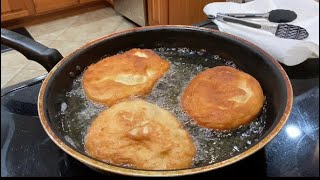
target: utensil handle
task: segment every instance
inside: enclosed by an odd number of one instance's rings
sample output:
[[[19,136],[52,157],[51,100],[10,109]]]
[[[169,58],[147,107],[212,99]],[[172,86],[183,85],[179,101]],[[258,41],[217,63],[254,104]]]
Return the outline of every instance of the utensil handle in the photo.
[[[252,13],[220,13],[223,15],[232,17],[241,18],[268,18],[269,14],[270,13],[260,13],[256,14]]]
[[[60,52],[55,49],[47,47],[38,42],[34,41],[34,40],[9,30],[1,28],[1,44],[5,45],[14,49],[23,54],[27,59],[35,61],[42,65],[48,72],[64,57],[60,54]]]
[[[218,20],[222,20],[222,21],[234,23],[243,25],[254,28],[259,29],[263,28],[262,27],[260,24],[254,23],[247,21],[241,20],[233,17],[225,16],[221,14],[217,14],[216,19]]]

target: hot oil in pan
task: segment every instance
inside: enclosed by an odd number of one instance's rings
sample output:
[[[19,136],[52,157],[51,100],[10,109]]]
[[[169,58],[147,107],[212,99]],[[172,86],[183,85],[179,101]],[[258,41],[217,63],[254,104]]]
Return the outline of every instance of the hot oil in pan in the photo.
[[[196,167],[215,163],[229,158],[249,148],[257,142],[262,133],[265,126],[267,103],[265,102],[261,115],[257,119],[247,126],[242,127],[235,131],[231,132],[222,132],[214,131],[204,128],[198,126],[182,111],[180,99],[183,91],[193,77],[206,69],[221,65],[231,66],[237,68],[233,62],[225,60],[216,55],[208,53],[204,50],[194,51],[187,48],[158,48],[153,50],[163,58],[170,61],[170,70],[158,82],[151,93],[147,96],[142,98],[167,110],[176,116],[176,118],[182,122],[185,128],[191,135],[197,150],[193,165]],[[84,151],[84,141],[87,130],[92,121],[101,111],[108,107],[96,104],[86,99],[81,83],[81,75],[74,81],[72,91],[66,93],[66,102],[61,104],[61,113],[58,115],[61,120],[61,129],[64,134],[65,139],[72,145],[78,149]]]

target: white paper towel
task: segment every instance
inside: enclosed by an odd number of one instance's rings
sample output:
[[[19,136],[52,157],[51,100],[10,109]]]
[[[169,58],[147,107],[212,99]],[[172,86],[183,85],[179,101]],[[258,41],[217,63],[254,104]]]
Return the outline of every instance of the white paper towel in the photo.
[[[220,31],[232,34],[247,40],[258,46],[273,56],[277,60],[289,66],[300,64],[308,58],[319,58],[319,3],[313,0],[256,0],[250,2],[241,4],[230,2],[219,2],[207,4],[204,8],[204,12],[208,15],[215,15],[218,13],[265,13],[275,9],[286,9],[294,11],[297,15],[297,19],[287,24],[297,25],[306,29],[309,33],[309,37],[303,40],[298,40],[278,38],[273,33],[232,23],[227,23],[216,20],[214,20]],[[266,19],[250,19],[250,21],[257,22],[264,24],[273,24]]]

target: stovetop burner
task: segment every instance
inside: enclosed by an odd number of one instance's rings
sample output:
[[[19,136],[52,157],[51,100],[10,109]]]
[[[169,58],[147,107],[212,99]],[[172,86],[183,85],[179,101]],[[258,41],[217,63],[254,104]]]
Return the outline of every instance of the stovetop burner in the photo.
[[[303,64],[293,67],[283,66],[290,78],[293,87],[294,97],[292,112],[286,124],[280,132],[269,144],[259,151],[252,155],[236,163],[220,169],[200,174],[193,176],[246,176],[250,175],[263,176],[319,176],[319,82],[318,59],[314,60],[308,60]],[[84,175],[89,176],[120,176],[115,174],[109,173],[103,174],[95,172],[80,162],[68,155],[52,142],[45,132],[41,125],[38,115],[37,108],[37,99],[40,87],[45,76],[42,76],[7,88],[1,89],[1,176],[80,176]],[[211,28],[217,28],[209,20],[196,25]]]

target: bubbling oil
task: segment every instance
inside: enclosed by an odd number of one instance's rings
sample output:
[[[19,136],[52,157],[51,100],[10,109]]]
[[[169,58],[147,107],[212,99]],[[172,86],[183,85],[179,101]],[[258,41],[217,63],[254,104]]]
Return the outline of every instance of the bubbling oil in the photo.
[[[145,100],[169,111],[182,123],[184,127],[191,135],[196,149],[196,155],[193,162],[193,167],[203,166],[216,163],[222,161],[238,154],[249,148],[256,143],[263,132],[265,126],[267,110],[267,103],[266,100],[261,113],[258,118],[248,125],[243,126],[232,132],[218,131],[211,130],[197,125],[182,109],[181,102],[181,96],[185,88],[194,76],[205,70],[216,66],[223,65],[230,66],[239,69],[234,62],[226,60],[217,55],[211,54],[204,50],[194,50],[186,48],[162,48],[152,49],[164,59],[170,61],[170,70],[158,81],[149,95],[144,97],[138,97]],[[86,98],[84,91],[81,84],[82,78],[82,74],[74,80],[71,90],[66,93],[66,101],[61,104],[61,110],[57,117],[61,122],[61,129],[67,142],[76,148],[84,151],[84,143],[87,130],[91,123],[100,112],[109,107],[94,103]]]

